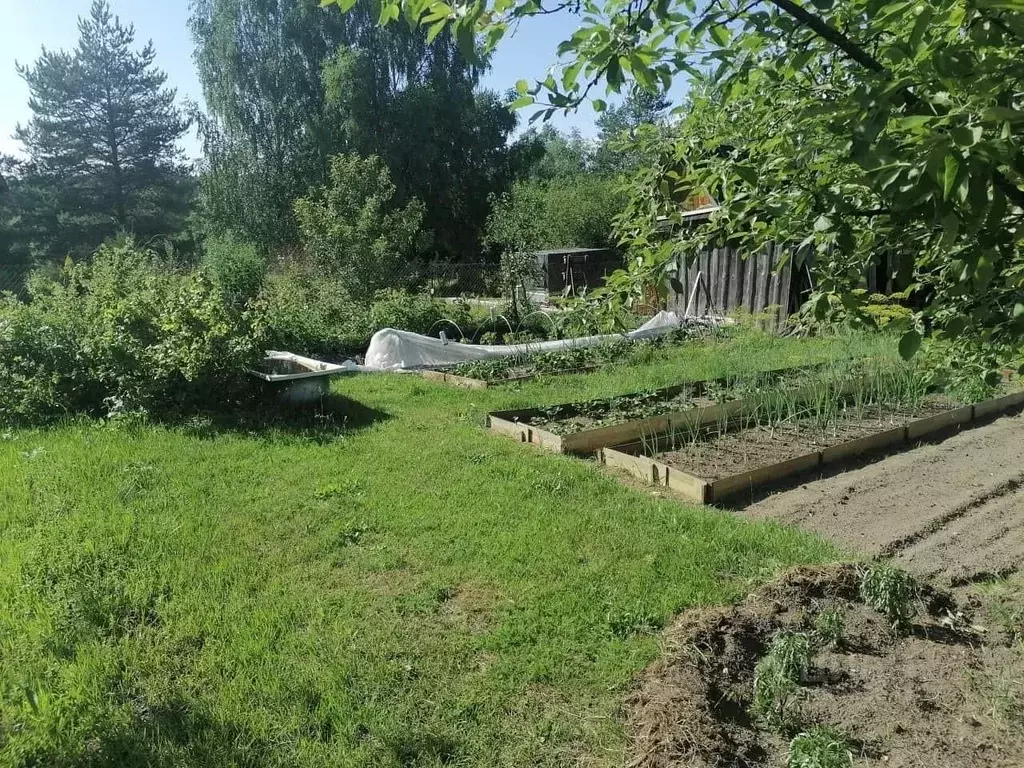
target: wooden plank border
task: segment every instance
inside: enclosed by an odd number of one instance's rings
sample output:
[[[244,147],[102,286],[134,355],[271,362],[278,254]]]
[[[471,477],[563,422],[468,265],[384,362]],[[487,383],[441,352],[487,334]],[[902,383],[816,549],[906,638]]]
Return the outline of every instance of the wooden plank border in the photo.
[[[489,387],[490,383],[486,380],[465,377],[439,370],[423,369],[419,374],[424,378],[436,382],[443,383],[462,388],[475,389],[484,389]]]
[[[667,465],[643,454],[644,445],[636,442],[601,449],[597,455],[603,464],[624,470],[652,484],[670,487],[686,498],[701,503],[709,503],[720,500],[741,491],[780,480],[803,471],[887,447],[909,445],[926,435],[986,418],[1024,405],[1024,390],[914,421],[908,424],[807,454],[731,476],[710,480]]]
[[[423,369],[419,371],[420,375],[429,380],[461,388],[480,389],[513,384],[536,380],[544,376],[555,376],[591,373],[599,370],[602,366],[598,365],[587,365],[575,368],[541,374],[532,374],[491,380],[466,377],[451,373],[441,369]]]

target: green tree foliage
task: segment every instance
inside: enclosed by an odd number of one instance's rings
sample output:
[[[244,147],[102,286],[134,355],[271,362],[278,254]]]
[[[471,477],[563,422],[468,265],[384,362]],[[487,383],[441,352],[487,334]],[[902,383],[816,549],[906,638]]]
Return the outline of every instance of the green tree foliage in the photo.
[[[615,179],[591,174],[558,179],[548,182],[530,181],[516,182],[511,191],[496,201],[487,225],[487,241],[502,252],[573,247],[605,248],[616,244],[611,222],[625,208],[626,196]]]
[[[325,181],[328,156],[339,148],[339,133],[327,119],[320,70],[346,28],[366,23],[366,19],[329,18],[308,0],[192,0],[190,26],[196,45],[194,56],[209,115],[198,122],[204,143],[204,163],[201,175],[202,211],[207,224],[215,232],[232,231],[264,248],[293,243],[298,239],[291,204],[311,186]]]
[[[550,124],[546,124],[538,131],[531,129],[524,137],[531,147],[531,158],[529,178],[545,182],[572,179],[584,174],[593,172],[596,148],[595,143],[584,138],[579,130],[575,129],[567,134],[560,132]]]
[[[679,75],[692,79],[698,93],[695,108],[725,131],[726,139],[691,120],[666,148],[663,176],[648,175],[637,183],[646,216],[632,221],[632,233],[646,252],[635,260],[637,280],[668,270],[678,252],[693,256],[696,236],[753,248],[769,239],[800,244],[815,256],[820,275],[807,310],[818,319],[859,317],[858,301],[852,291],[866,265],[885,257],[914,287],[921,311],[900,349],[913,353],[922,330],[933,328],[953,343],[951,360],[965,376],[993,377],[997,363],[1017,359],[1024,325],[1024,262],[1024,155],[1021,148],[1024,10],[1017,0],[940,0],[924,3],[894,0],[804,1],[595,0],[551,6],[531,0],[450,6],[430,0],[384,0],[381,20],[404,18],[429,26],[432,35],[449,25],[456,39],[479,33],[490,51],[522,16],[560,12],[580,14],[579,28],[557,49],[562,64],[539,84],[520,83],[516,106],[540,105],[546,117],[590,97],[601,82],[613,93],[632,82],[651,92],[665,92]],[[689,196],[711,193],[723,206],[699,235],[687,233],[665,248],[654,247],[650,224],[655,208],[672,218]]]
[[[226,299],[233,305],[243,305],[258,294],[262,286],[268,270],[268,263],[266,258],[253,244],[240,241],[229,235],[221,235],[208,237],[204,243],[202,258],[202,266]]]
[[[609,107],[597,116],[597,125],[599,129],[599,145],[593,162],[597,170],[604,173],[631,173],[643,164],[635,142],[636,131],[643,125],[659,125],[665,120],[671,105],[667,97],[659,93],[652,93],[634,85],[621,104]]]
[[[79,42],[72,51],[47,51],[33,65],[17,67],[30,89],[31,120],[15,132],[29,158],[21,186],[32,198],[19,204],[31,214],[27,223],[38,256],[61,256],[70,251],[87,252],[117,231],[131,231],[144,238],[173,232],[181,227],[186,213],[190,184],[176,143],[188,126],[174,103],[176,91],[165,87],[166,75],[154,66],[155,52],[150,42],[140,50],[134,49],[135,31],[112,15],[105,0],[94,0],[88,17],[78,18]]]
[[[18,217],[14,202],[14,185],[17,183],[14,174],[17,164],[15,158],[5,155],[0,155],[0,267],[20,260],[15,257]]]
[[[309,196],[295,201],[295,212],[303,244],[311,257],[343,283],[353,295],[370,295],[379,288],[394,286],[414,276],[411,257],[414,252],[423,218],[423,205],[415,200],[399,208],[394,203],[395,187],[383,162],[377,157],[362,158],[357,155],[340,155],[331,159],[328,184],[311,192]]]
[[[379,156],[390,170],[399,202],[422,200],[434,235],[434,248],[446,257],[475,256],[491,193],[504,191],[522,163],[520,146],[508,144],[517,119],[493,93],[475,91],[482,68],[469,63],[455,41],[445,37],[428,42],[417,31],[397,26],[380,29],[378,10],[360,6],[344,16],[320,8],[316,0],[194,0],[191,24],[197,47],[196,58],[211,117],[202,124],[208,152],[204,180],[204,208],[215,230],[232,229],[268,248],[293,243],[298,236],[291,203],[311,186],[325,183],[329,157],[342,152]]]
[[[530,148],[521,142],[507,142],[518,121],[501,100],[491,91],[474,92],[482,70],[468,65],[453,40],[444,37],[426,46],[417,33],[395,28],[394,53],[390,62],[365,49],[343,45],[326,65],[323,77],[329,111],[340,124],[345,151],[381,157],[391,171],[399,201],[418,199],[424,203],[430,228],[434,235],[433,248],[447,258],[476,256],[492,193],[504,191],[527,159]]]

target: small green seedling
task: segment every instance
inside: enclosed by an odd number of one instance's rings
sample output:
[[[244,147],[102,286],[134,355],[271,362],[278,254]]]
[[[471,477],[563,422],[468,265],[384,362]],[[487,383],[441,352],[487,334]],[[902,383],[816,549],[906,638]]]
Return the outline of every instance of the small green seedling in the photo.
[[[854,763],[848,740],[840,731],[830,726],[816,726],[797,735],[790,743],[787,768],[850,768]]]
[[[915,602],[918,592],[918,587],[913,577],[907,572],[889,565],[873,564],[867,568],[862,577],[860,589],[861,597],[867,605],[885,615],[895,632],[902,634],[909,630],[910,622],[916,612]]]
[[[780,731],[784,730],[793,718],[793,706],[799,694],[799,688],[796,682],[786,674],[783,665],[778,658],[768,655],[756,665],[753,692],[753,699],[750,710],[752,715],[767,727]]]
[[[767,655],[756,665],[751,713],[768,727],[782,731],[793,719],[793,705],[799,695],[799,683],[805,679],[810,663],[810,638],[804,633],[784,631],[775,635]]]
[[[787,631],[780,631],[773,639],[767,656],[775,657],[780,663],[785,674],[796,683],[800,683],[804,681],[810,665],[811,655],[811,645],[810,638],[806,633]]]
[[[823,609],[816,615],[813,621],[813,633],[816,644],[820,647],[836,648],[841,644],[845,629],[845,618],[842,611],[836,608]]]

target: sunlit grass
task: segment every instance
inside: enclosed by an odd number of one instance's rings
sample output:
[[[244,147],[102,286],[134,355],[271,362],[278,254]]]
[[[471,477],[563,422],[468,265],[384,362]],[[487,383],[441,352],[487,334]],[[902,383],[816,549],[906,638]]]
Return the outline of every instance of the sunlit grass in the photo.
[[[633,678],[657,653],[656,630],[685,606],[731,601],[788,563],[818,561],[835,556],[828,545],[790,529],[751,523],[622,487],[589,462],[539,453],[480,429],[487,410],[600,397],[757,368],[810,362],[879,347],[877,342],[798,341],[746,336],[734,341],[681,348],[677,359],[527,384],[515,389],[460,391],[410,375],[363,376],[336,380],[333,392],[361,405],[347,428],[343,408],[316,431],[228,429],[203,421],[177,427],[70,425],[45,431],[0,432],[0,765],[507,766],[620,765],[625,744],[618,707]]]

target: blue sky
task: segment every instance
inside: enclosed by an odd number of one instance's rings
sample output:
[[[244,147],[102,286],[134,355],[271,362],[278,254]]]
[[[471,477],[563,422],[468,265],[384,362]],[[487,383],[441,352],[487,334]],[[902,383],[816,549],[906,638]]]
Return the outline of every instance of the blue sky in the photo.
[[[39,55],[42,46],[52,49],[73,48],[77,39],[76,17],[89,13],[90,0],[0,0],[0,152],[18,153],[19,144],[11,136],[17,123],[27,121],[31,115],[27,105],[28,89],[15,70],[15,61],[24,64],[33,62]],[[158,65],[168,73],[168,84],[178,89],[179,99],[189,98],[202,104],[202,91],[191,60],[193,45],[187,28],[188,0],[111,0],[111,7],[116,14],[135,25],[139,44],[151,38],[156,48]],[[574,17],[548,16],[525,21],[514,36],[505,39],[494,57],[492,69],[483,80],[483,86],[503,92],[521,78],[531,79],[542,78],[555,59],[556,46],[576,29]],[[554,123],[561,129],[578,128],[587,136],[596,135],[593,112],[586,105],[577,113],[555,118]],[[184,144],[191,157],[200,152],[195,137],[190,137]]]

